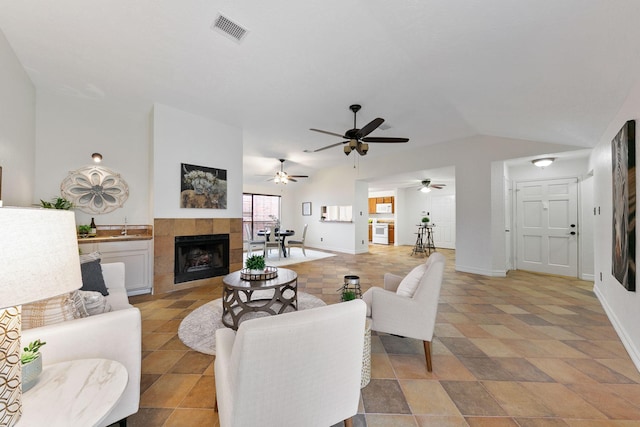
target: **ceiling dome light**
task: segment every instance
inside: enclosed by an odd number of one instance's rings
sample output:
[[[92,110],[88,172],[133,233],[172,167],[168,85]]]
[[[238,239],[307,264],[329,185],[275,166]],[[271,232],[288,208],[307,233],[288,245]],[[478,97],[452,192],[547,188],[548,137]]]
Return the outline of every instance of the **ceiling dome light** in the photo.
[[[426,186],[423,187],[419,190],[424,193],[427,193],[431,191],[431,188],[430,188]]]
[[[543,158],[532,160],[533,164],[538,167],[543,168],[550,165],[551,164],[555,161],[555,158],[549,157],[547,158]]]
[[[91,157],[95,163],[100,163],[102,160],[102,155],[99,153],[93,153]]]

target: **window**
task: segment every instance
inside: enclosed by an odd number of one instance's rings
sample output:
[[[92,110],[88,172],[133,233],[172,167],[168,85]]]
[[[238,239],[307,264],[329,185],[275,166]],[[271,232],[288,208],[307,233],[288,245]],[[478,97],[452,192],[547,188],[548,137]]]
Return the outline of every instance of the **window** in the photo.
[[[274,228],[276,220],[280,218],[280,196],[265,195],[245,193],[243,196],[243,234],[244,232],[244,224],[249,223],[254,239],[257,231],[269,226]],[[252,236],[243,236],[246,239]]]

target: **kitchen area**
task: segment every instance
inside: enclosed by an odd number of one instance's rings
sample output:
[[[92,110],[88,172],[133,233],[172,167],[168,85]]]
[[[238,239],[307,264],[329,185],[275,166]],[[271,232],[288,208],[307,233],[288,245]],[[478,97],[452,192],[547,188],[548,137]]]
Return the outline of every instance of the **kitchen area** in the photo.
[[[369,224],[369,242],[373,244],[395,245],[395,203],[394,196],[388,195],[373,197],[371,194],[368,200]]]

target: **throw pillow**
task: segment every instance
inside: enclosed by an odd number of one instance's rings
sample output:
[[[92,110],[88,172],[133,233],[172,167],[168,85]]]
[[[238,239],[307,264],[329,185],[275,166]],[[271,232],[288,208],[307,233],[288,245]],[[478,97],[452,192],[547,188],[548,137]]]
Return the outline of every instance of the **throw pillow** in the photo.
[[[87,291],[95,291],[99,292],[103,295],[109,295],[103,276],[99,258],[98,260],[86,262],[81,264],[81,270],[83,285],[80,290]]]
[[[82,317],[81,312],[74,303],[73,292],[32,303],[22,305],[22,329],[28,329],[53,324]]]
[[[97,260],[100,261],[101,259],[101,253],[96,251],[88,254],[80,254],[79,259],[80,257],[80,262],[81,264]]]
[[[100,292],[90,291],[79,291],[83,299],[85,308],[89,315],[93,315],[100,314],[111,311],[111,307],[104,296]]]
[[[421,264],[413,269],[410,273],[405,276],[400,283],[396,291],[397,294],[412,298],[418,286],[420,281],[425,273],[427,268],[425,264]]]

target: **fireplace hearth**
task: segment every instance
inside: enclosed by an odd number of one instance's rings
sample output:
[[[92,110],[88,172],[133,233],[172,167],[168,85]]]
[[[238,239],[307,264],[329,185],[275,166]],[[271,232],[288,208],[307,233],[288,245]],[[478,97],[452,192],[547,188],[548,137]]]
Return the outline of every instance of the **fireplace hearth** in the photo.
[[[175,236],[175,253],[174,284],[182,283],[190,281],[225,275],[229,273],[229,234],[214,234],[212,235],[182,236]]]

